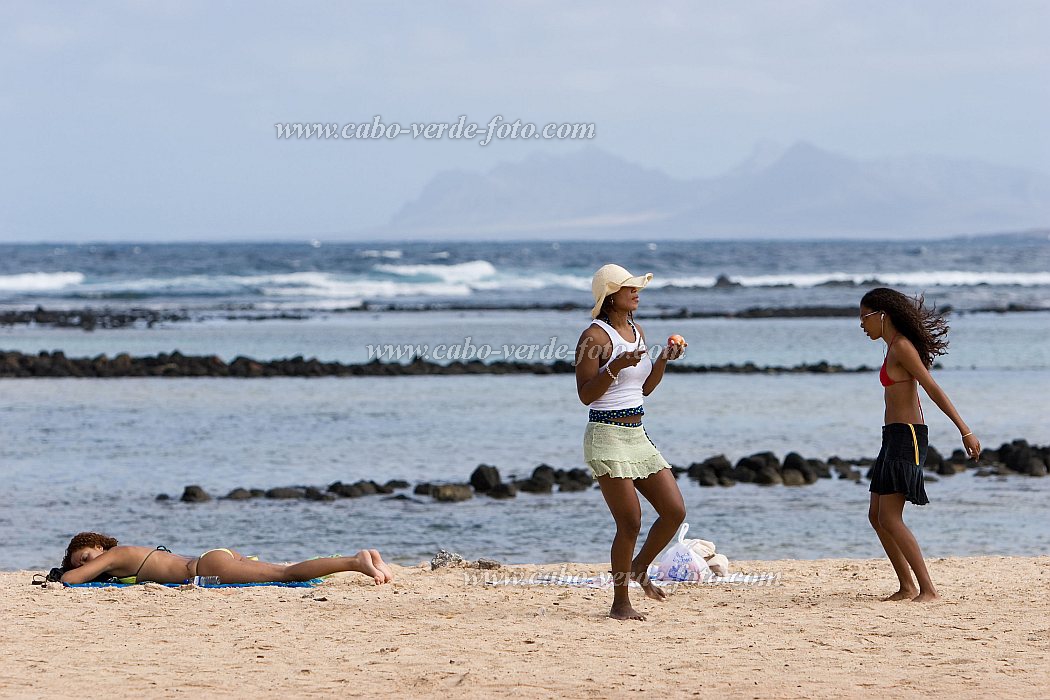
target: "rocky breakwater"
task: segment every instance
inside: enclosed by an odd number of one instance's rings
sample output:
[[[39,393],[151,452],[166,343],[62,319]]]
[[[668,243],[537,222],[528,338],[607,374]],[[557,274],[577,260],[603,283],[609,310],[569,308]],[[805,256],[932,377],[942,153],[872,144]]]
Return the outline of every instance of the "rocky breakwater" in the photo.
[[[301,356],[265,361],[239,356],[229,363],[217,356],[191,356],[176,352],[137,357],[122,353],[112,357],[104,354],[89,358],[69,358],[61,351],[32,354],[10,351],[0,353],[0,378],[115,378],[138,377],[189,378],[232,378],[392,376],[436,376],[530,374],[537,375],[570,374],[575,371],[572,362],[558,360],[553,362],[479,361],[437,363],[417,358],[408,363],[384,362],[377,359],[364,363],[323,362],[315,358],[307,359]],[[670,365],[667,371],[674,373],[796,374],[800,373],[823,374],[866,372],[872,370],[866,367],[849,368],[824,362],[786,367],[756,365],[752,363],[720,365]]]
[[[702,487],[731,486],[737,483],[752,483],[760,485],[804,486],[815,483],[819,480],[835,478],[857,482],[863,478],[870,479],[870,468],[873,462],[870,458],[846,459],[836,456],[825,459],[805,458],[796,452],[787,453],[782,462],[773,452],[760,452],[741,458],[734,463],[721,454],[689,465],[686,473]],[[939,476],[951,476],[971,469],[976,477],[1020,475],[1038,477],[1046,476],[1050,470],[1050,446],[1033,446],[1023,439],[1018,439],[997,448],[984,450],[979,461],[970,460],[961,449],[956,449],[946,458],[933,445],[928,448],[924,471],[926,481],[937,481]]]
[[[274,487],[267,489],[238,487],[217,499],[232,501],[259,499],[283,500],[296,499],[327,502],[380,495],[389,500],[454,503],[482,496],[498,500],[516,498],[519,493],[546,494],[583,491],[597,486],[589,468],[560,469],[544,464],[535,467],[527,477],[504,480],[496,466],[480,463],[465,482],[441,483],[422,482],[413,486],[406,480],[359,480],[352,482],[335,481],[326,487],[303,485]],[[790,452],[781,460],[774,452],[764,451],[741,458],[734,463],[724,455],[717,455],[685,467],[671,466],[676,478],[684,474],[702,487],[729,487],[742,483],[770,486],[800,487],[816,483],[822,479],[834,479],[857,483],[869,478],[872,458],[846,459],[836,456],[825,459],[806,458],[796,452]],[[946,458],[933,447],[929,448],[925,465],[925,480],[933,481],[970,470],[975,477],[1046,476],[1050,470],[1050,446],[1034,446],[1021,438],[985,451],[978,462],[968,459],[960,448]],[[187,503],[202,503],[216,499],[199,485],[186,486],[178,500]],[[176,500],[166,494],[159,494],[158,501]],[[412,489],[412,495],[397,492]]]

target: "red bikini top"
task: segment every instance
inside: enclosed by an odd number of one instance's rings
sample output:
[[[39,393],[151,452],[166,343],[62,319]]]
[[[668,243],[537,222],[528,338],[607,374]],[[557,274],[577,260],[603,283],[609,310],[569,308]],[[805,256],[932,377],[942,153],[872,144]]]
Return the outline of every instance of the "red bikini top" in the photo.
[[[899,383],[915,381],[914,377],[906,380],[894,380],[890,378],[886,369],[886,364],[888,359],[889,347],[892,347],[899,334],[891,340],[887,349],[887,354],[881,367],[880,372],[880,382],[884,388]],[[916,397],[920,418],[920,422],[924,422],[924,418],[921,406],[921,402],[918,396],[918,392],[916,392]]]
[[[893,344],[899,336],[897,333],[890,342],[887,351],[886,357],[881,367],[879,376],[882,386],[887,387],[891,386],[897,383],[903,383],[901,382],[911,381],[911,379],[907,380],[893,380],[889,377],[886,366],[888,359],[889,348],[891,348]]]

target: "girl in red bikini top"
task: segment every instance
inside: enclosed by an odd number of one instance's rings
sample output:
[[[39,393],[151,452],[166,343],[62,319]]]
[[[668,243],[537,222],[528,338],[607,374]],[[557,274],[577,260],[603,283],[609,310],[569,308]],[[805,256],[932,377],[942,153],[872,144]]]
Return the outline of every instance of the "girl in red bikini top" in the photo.
[[[959,429],[964,448],[971,459],[978,459],[981,450],[980,443],[963,420],[946,394],[928,372],[935,358],[946,353],[948,325],[940,315],[924,306],[923,297],[912,299],[892,289],[876,288],[865,294],[860,303],[860,322],[865,334],[873,340],[885,340],[888,336],[886,356],[880,370],[880,383],[887,389],[885,423],[914,423],[914,407],[918,402],[918,385],[922,387],[933,401]],[[915,399],[897,390],[891,390],[894,385],[915,382]],[[909,379],[895,380],[888,374],[890,366],[899,367],[910,375]],[[920,404],[918,410],[919,420],[924,421]],[[898,343],[902,335],[906,342]]]
[[[882,448],[872,467],[868,516],[899,579],[899,590],[883,600],[933,601],[939,598],[917,541],[902,517],[906,502],[924,505],[929,502],[925,492],[922,466],[928,446],[928,433],[918,401],[918,385],[922,387],[933,401],[958,426],[966,452],[975,460],[980,457],[981,445],[929,371],[935,357],[946,352],[948,326],[942,317],[924,306],[922,296],[915,301],[892,289],[878,288],[865,294],[860,303],[860,325],[869,339],[887,342],[886,356],[878,374],[884,390],[885,409]],[[888,374],[891,367],[897,372],[907,373],[908,379],[895,380]]]

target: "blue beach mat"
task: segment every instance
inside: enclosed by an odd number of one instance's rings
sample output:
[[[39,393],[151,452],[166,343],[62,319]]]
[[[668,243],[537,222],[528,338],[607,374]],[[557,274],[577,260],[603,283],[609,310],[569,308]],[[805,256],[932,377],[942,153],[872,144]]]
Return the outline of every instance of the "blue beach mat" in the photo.
[[[271,582],[249,583],[238,583],[202,585],[196,587],[209,589],[216,588],[278,587],[305,588],[313,587],[323,582],[319,577],[309,581],[301,582]],[[144,584],[133,584],[98,582],[90,582],[75,584],[63,583],[63,587],[72,588],[133,588]],[[161,586],[176,588],[188,584],[188,582],[181,584],[156,584]]]

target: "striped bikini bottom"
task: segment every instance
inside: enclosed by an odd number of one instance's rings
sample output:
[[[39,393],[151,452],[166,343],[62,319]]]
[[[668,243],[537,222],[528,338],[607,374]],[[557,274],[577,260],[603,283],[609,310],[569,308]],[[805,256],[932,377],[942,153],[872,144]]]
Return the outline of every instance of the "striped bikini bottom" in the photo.
[[[603,423],[627,427],[640,427],[642,422],[634,423],[624,423],[618,422],[612,419],[633,416],[640,416],[644,415],[644,407],[640,405],[632,408],[607,410],[599,410],[591,409],[589,412],[589,422],[596,423]]]

